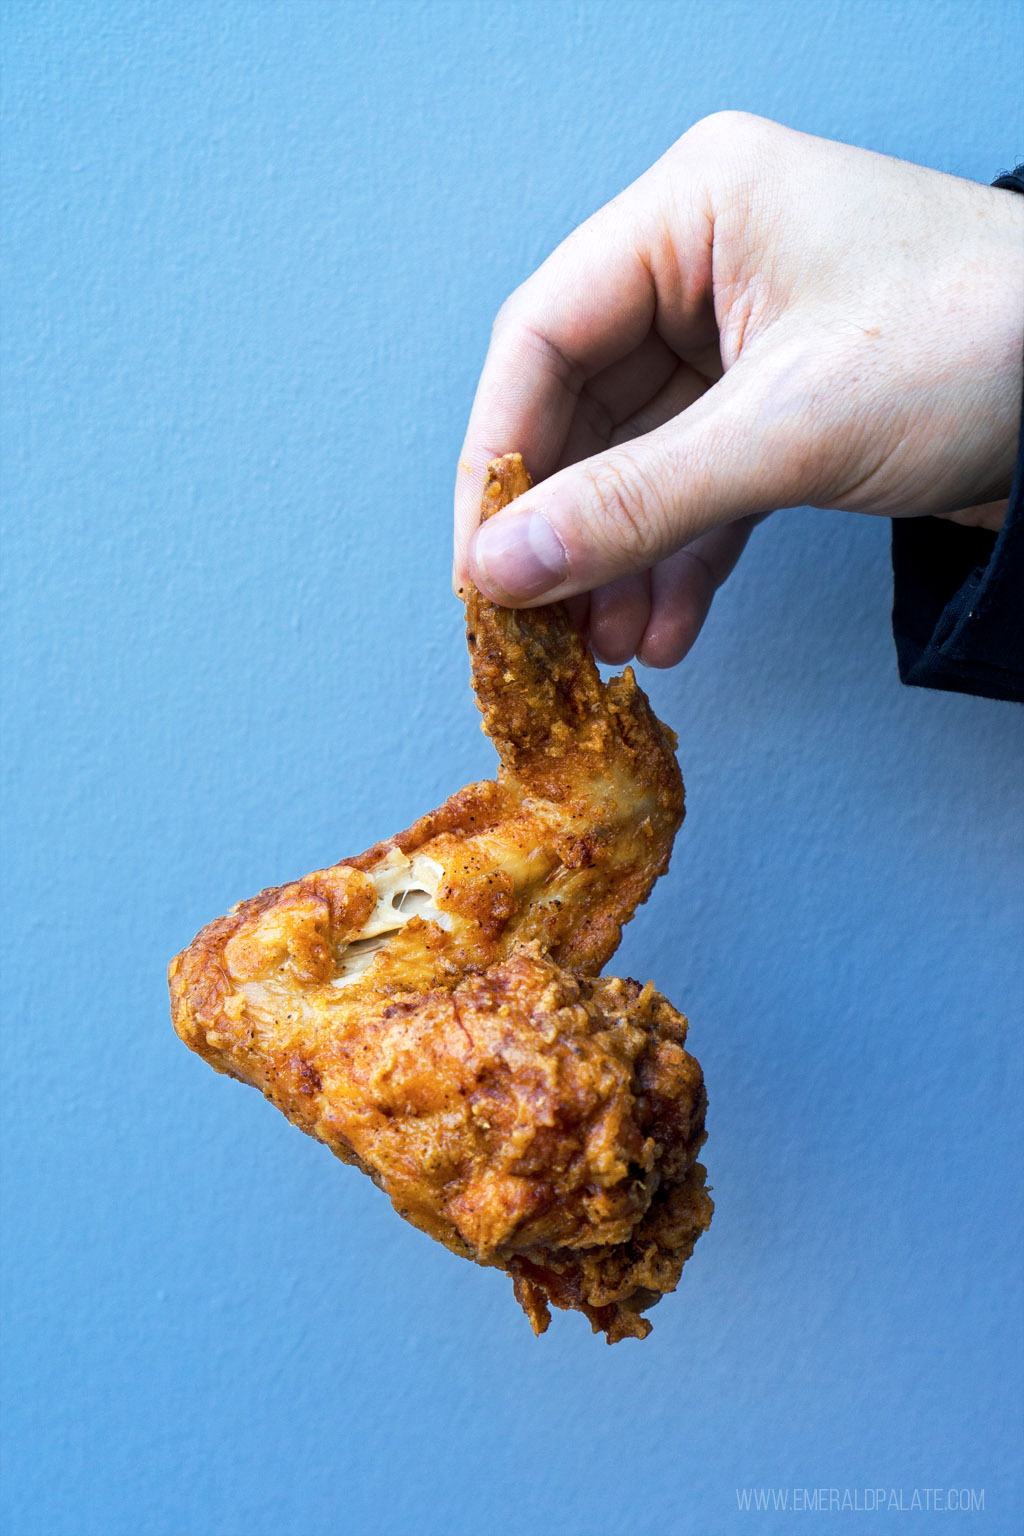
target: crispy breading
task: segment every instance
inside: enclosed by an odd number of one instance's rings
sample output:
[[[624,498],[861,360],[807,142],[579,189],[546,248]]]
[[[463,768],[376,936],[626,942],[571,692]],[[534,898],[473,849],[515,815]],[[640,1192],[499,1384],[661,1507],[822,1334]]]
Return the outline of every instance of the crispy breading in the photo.
[[[582,1311],[610,1341],[650,1332],[642,1313],[674,1285],[713,1208],[696,1155],[704,1139],[704,1088],[699,1066],[685,1050],[686,1020],[649,985],[596,976],[619,942],[621,930],[666,867],[684,808],[673,734],[657,720],[630,672],[606,685],[561,605],[521,612],[496,607],[471,588],[465,595],[473,681],[485,729],[500,753],[498,780],[469,785],[401,834],[290,885],[263,892],[205,928],[170,967],[173,1019],[180,1037],[215,1067],[261,1089],[292,1121],[369,1174],[405,1218],[458,1253],[507,1271],[536,1332],[548,1326],[548,1303]],[[483,515],[503,507],[531,483],[518,454],[490,465]]]

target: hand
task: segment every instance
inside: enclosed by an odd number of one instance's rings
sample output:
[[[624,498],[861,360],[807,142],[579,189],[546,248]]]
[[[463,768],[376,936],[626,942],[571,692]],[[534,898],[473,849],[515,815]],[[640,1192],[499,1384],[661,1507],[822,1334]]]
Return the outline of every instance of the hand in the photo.
[[[576,230],[508,300],[497,317],[462,451],[456,490],[455,585],[469,577],[499,604],[522,606],[589,593],[575,604],[602,659],[671,666],[687,652],[756,521],[772,509],[802,503],[895,516],[935,513],[998,528],[1005,510],[1019,425],[1024,309],[1024,198],[733,112],[700,121],[635,183]],[[518,449],[538,484],[475,532],[485,462]]]

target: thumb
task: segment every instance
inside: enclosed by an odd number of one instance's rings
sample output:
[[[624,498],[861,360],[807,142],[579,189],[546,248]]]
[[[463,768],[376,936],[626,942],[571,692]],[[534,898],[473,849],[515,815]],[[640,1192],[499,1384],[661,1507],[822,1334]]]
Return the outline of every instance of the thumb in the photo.
[[[802,500],[792,466],[807,465],[807,455],[793,452],[797,429],[793,414],[781,405],[782,396],[756,376],[743,359],[689,408],[658,429],[553,474],[476,530],[469,552],[471,577],[483,593],[500,604],[524,606],[555,600],[602,586],[622,576],[647,569],[712,527]]]

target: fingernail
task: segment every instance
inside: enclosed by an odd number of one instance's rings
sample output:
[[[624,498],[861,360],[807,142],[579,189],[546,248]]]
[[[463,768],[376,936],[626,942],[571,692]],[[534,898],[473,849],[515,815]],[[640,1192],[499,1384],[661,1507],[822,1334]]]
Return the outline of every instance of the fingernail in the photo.
[[[568,560],[565,548],[548,519],[538,512],[496,517],[481,525],[475,536],[473,558],[485,588],[513,599],[533,599],[559,584],[568,575]]]

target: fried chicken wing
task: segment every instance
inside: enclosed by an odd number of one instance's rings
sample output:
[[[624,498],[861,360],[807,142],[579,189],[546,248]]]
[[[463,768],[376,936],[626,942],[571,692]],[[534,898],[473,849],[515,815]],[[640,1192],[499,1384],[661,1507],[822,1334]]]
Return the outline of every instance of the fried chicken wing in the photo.
[[[261,1089],[295,1124],[368,1173],[406,1219],[461,1255],[507,1271],[536,1333],[547,1328],[550,1305],[582,1311],[609,1342],[650,1332],[642,1312],[672,1288],[713,1210],[697,1155],[704,1138],[705,1093],[699,1065],[684,1049],[687,1021],[649,984],[598,976],[628,921],[666,867],[684,808],[673,734],[657,720],[629,670],[606,685],[561,604],[523,612],[498,608],[471,588],[464,594],[474,690],[501,765],[496,779],[467,786],[403,833],[292,884],[263,892],[206,927],[170,965],[172,1012],[177,1034],[213,1066]],[[497,511],[531,484],[518,454],[490,465],[482,513]]]

